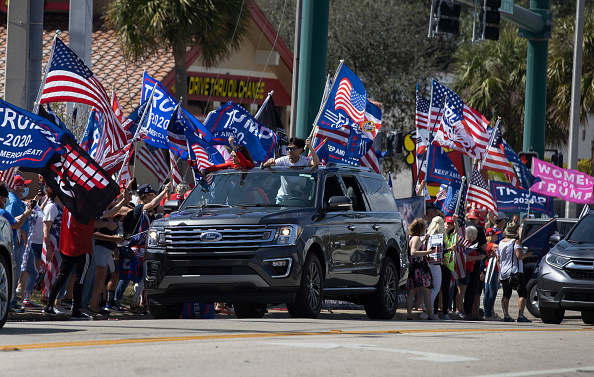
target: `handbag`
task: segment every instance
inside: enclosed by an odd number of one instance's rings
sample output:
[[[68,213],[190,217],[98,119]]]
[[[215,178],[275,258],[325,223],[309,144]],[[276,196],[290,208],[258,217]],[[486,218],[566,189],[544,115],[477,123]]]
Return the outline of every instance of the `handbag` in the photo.
[[[512,287],[518,287],[520,283],[519,263],[517,261],[517,257],[516,260],[517,271],[519,271],[514,273],[510,273],[509,282]],[[515,247],[515,240],[512,246],[512,269],[513,267],[513,262],[515,254],[515,250],[514,245]]]

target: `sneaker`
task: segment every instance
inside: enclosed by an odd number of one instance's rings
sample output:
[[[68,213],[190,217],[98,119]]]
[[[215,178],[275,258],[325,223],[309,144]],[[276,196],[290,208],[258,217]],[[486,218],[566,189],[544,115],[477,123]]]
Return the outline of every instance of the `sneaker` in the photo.
[[[45,307],[42,311],[43,314],[51,316],[55,316],[63,313],[58,309],[52,306],[48,307]]]
[[[230,315],[234,315],[235,313],[233,309],[229,307],[226,306],[220,309],[219,310],[219,314]]]
[[[126,310],[120,306],[116,303],[112,304],[114,305],[106,304],[105,306],[105,310],[108,311],[123,312]]]
[[[443,320],[451,320],[450,316],[448,314],[444,314],[442,317]]]
[[[527,318],[524,316],[520,316],[517,318],[517,322],[531,323],[532,321]]]
[[[488,321],[499,321],[499,320],[496,316],[492,315],[494,316],[485,317],[485,320]]]
[[[33,301],[26,300],[24,301],[23,302],[23,307],[30,308],[40,308],[41,306],[32,302]]]
[[[515,320],[509,316],[504,316],[503,322],[515,322]]]
[[[72,300],[63,299],[61,303],[61,307],[66,310],[72,310]]]
[[[419,318],[425,320],[427,320],[429,317],[427,313],[424,312],[420,314]]]
[[[81,310],[75,310],[77,311],[73,311],[70,318],[72,319],[70,320],[86,320],[90,321],[93,320],[93,317],[89,315],[88,315]]]

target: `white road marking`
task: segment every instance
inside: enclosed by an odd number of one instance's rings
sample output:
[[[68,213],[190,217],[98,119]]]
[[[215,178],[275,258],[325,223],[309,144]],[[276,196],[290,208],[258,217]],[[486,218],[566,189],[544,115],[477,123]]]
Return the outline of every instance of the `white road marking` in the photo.
[[[557,374],[561,374],[583,372],[594,372],[594,366],[589,366],[587,367],[581,367],[560,369],[542,370],[535,371],[515,372],[503,373],[499,374],[481,375],[476,377],[514,377],[535,376]]]
[[[372,345],[356,344],[323,343],[311,343],[289,342],[261,342],[270,345],[278,345],[309,348],[324,349],[336,349],[340,348],[357,349],[373,351],[381,351],[413,355],[413,357],[409,357],[409,359],[414,360],[438,362],[442,363],[476,361],[481,360],[476,358],[457,355],[444,354],[440,353],[425,352],[410,350],[390,348],[386,348]]]

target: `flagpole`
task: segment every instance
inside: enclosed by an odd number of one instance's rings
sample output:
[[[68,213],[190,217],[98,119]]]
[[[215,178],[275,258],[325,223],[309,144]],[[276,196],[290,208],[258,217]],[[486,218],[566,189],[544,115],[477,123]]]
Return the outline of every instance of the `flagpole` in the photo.
[[[325,91],[322,97],[322,101],[317,115],[312,126],[313,126],[311,131],[309,137],[312,137],[315,127],[322,113],[328,99],[330,91],[332,91],[328,88],[331,88],[335,83],[339,72],[343,65],[345,59],[341,59],[340,62],[339,66],[336,71],[333,79],[332,82],[329,87],[327,86]],[[327,79],[327,85],[328,83],[328,77]]]
[[[134,143],[134,147],[136,150],[137,136],[144,122],[145,117],[149,109],[147,107],[143,113],[140,120],[134,135],[132,141]],[[157,80],[155,80],[155,83],[151,92],[151,94],[148,100],[147,105],[152,107],[152,102],[156,88],[157,84]],[[136,160],[133,168],[132,175],[134,178],[135,176]],[[137,154],[135,154],[135,161],[137,157]]]
[[[44,86],[46,82],[49,70],[52,60],[55,48],[56,43],[56,39],[58,38],[61,33],[61,30],[57,30],[53,40],[52,47],[50,53],[48,62],[46,66],[43,79],[40,86],[36,100],[34,103],[33,112],[36,115],[39,107],[39,102],[42,95]]]
[[[427,157],[432,141],[433,137],[433,133],[435,129],[435,127],[440,116],[447,97],[447,93],[446,92],[443,99],[439,109],[438,114],[431,129],[429,136],[427,152],[424,155],[420,165],[422,169],[422,167]],[[416,188],[418,184],[420,174],[417,173],[417,178],[414,187],[416,193]],[[429,119],[431,115],[431,108],[428,110],[430,111],[429,115]],[[432,92],[433,92],[433,88],[432,87]]]
[[[268,94],[267,98],[266,99],[260,108],[257,113],[257,114],[253,117],[257,119],[263,110],[267,103],[269,99],[272,95],[274,92],[274,90],[271,90]]]

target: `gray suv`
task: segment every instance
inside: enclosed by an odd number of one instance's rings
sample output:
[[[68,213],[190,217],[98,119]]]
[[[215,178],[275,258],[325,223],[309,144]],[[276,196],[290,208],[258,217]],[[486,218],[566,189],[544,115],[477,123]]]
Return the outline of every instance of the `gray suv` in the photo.
[[[545,263],[541,263],[539,267],[537,292],[541,318],[544,323],[551,323],[558,324],[562,322],[566,310],[581,311],[583,323],[594,324],[594,212],[581,218],[562,241],[560,235],[551,236],[551,242],[555,244],[554,248],[544,257]]]
[[[0,216],[0,328],[3,327],[8,317],[14,278],[15,274],[15,270],[13,252],[13,245],[12,228],[8,221],[2,216]]]
[[[369,318],[392,319],[398,306],[398,287],[404,283],[408,274],[408,248],[403,223],[385,179],[365,168],[333,165],[319,168],[280,168],[241,170],[226,170],[215,173],[194,189],[184,202],[168,201],[165,211],[174,211],[168,217],[152,222],[144,261],[145,289],[150,313],[156,318],[177,318],[186,302],[232,302],[236,315],[241,318],[256,318],[264,316],[267,304],[286,303],[290,316],[312,318],[318,317],[324,298],[338,299],[364,305]]]

